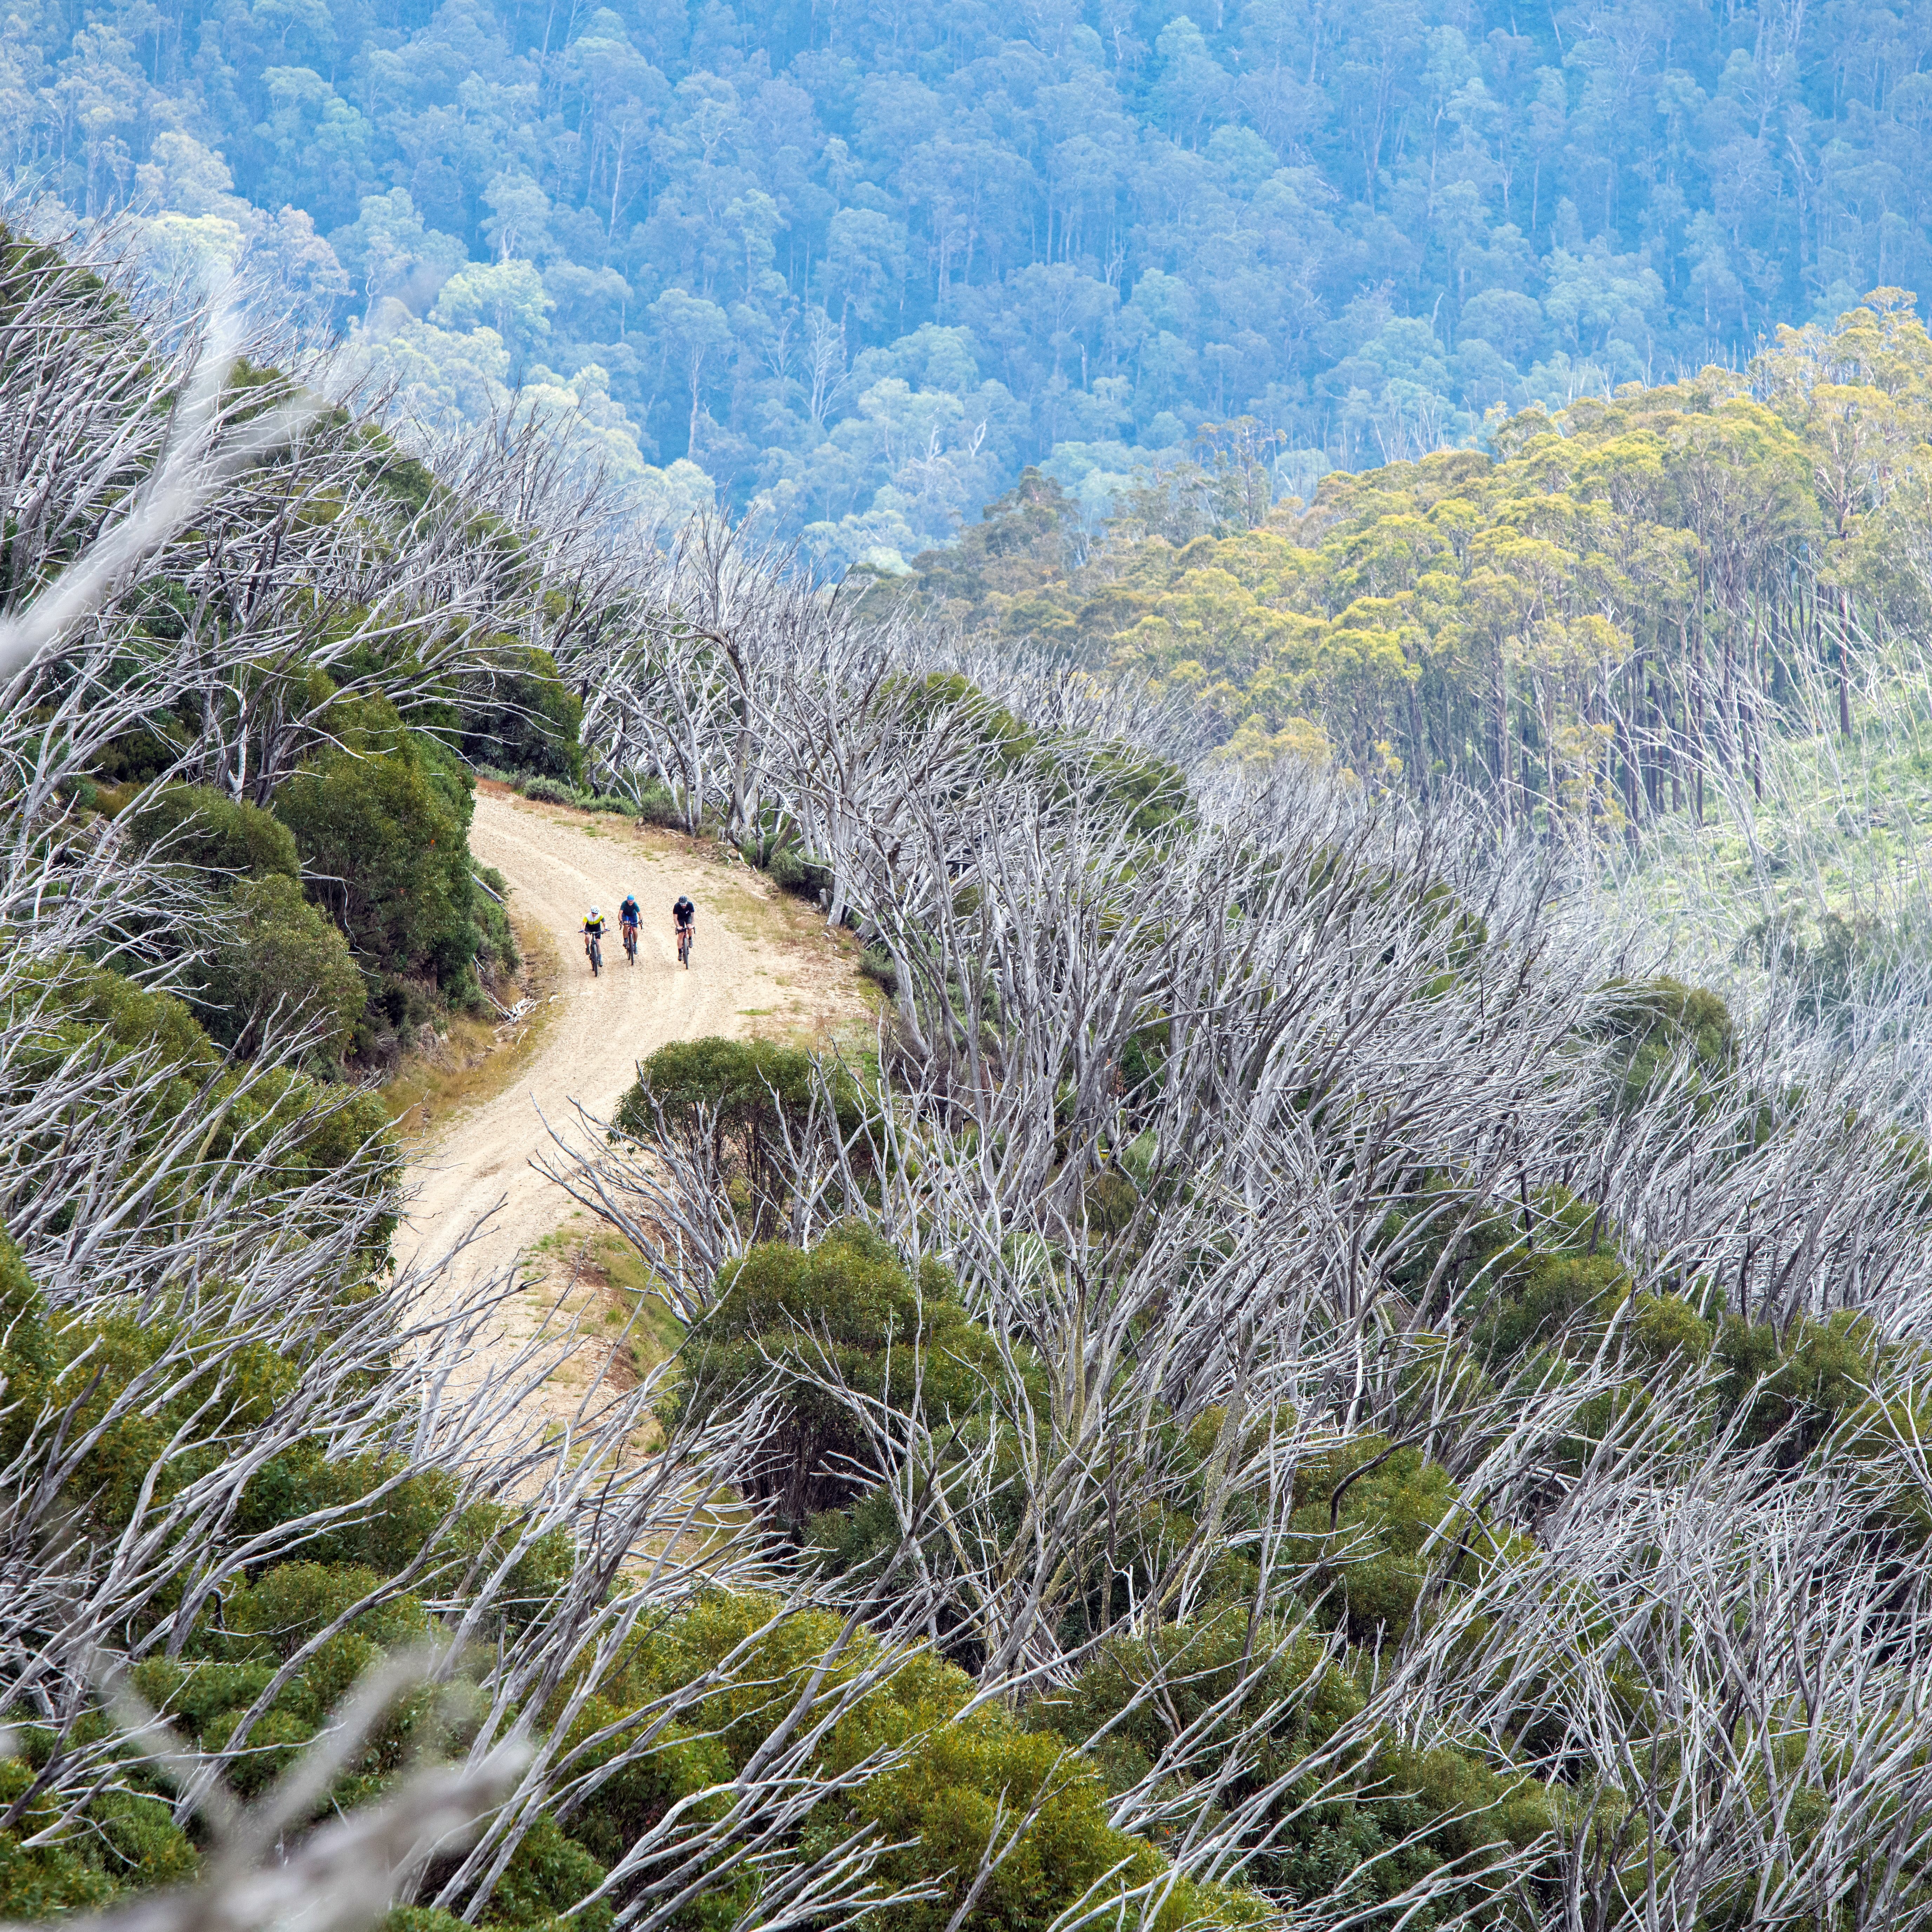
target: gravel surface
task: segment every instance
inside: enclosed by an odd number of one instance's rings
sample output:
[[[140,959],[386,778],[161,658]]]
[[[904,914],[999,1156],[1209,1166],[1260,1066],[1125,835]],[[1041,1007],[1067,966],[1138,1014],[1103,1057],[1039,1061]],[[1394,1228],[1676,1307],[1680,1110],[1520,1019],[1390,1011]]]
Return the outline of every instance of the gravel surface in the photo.
[[[508,880],[512,910],[551,934],[563,962],[561,980],[540,1046],[512,1085],[480,1106],[440,1120],[412,1155],[412,1210],[394,1242],[398,1262],[435,1261],[460,1246],[450,1286],[508,1270],[568,1216],[575,1204],[530,1164],[549,1139],[545,1121],[561,1130],[580,1130],[574,1102],[607,1118],[636,1076],[637,1063],[668,1041],[705,1036],[826,1035],[868,1018],[849,936],[827,934],[820,921],[758,874],[692,842],[527,802],[503,789],[479,788],[470,843],[476,857]],[[498,1342],[507,1349],[542,1321],[548,1300],[532,1265],[530,1288],[506,1305]],[[689,969],[678,966],[670,907],[686,891],[698,907],[697,944]],[[593,980],[581,946],[580,921],[594,903],[610,924],[603,974]],[[627,890],[635,892],[644,914],[635,966],[626,962],[616,929],[616,910]]]

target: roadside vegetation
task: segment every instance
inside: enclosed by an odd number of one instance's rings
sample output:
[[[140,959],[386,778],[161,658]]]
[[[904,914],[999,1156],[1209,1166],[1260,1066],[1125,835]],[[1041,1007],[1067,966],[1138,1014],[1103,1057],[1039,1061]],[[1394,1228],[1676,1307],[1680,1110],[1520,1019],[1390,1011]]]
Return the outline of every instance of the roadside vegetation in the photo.
[[[12,240],[0,262],[12,501],[0,679],[0,1916],[246,1932],[303,1913],[320,1928],[746,1932],[875,1923],[903,1932],[1462,1925],[1910,1928],[1932,1921],[1931,1472],[1932,1180],[1909,1008],[1851,1032],[1662,972],[1654,937],[1607,921],[1555,842],[1516,836],[1474,802],[1231,765],[1145,694],[817,590],[715,524],[662,548],[615,526],[515,428],[423,466],[212,324],[142,312],[112,268]],[[547,1158],[584,1212],[580,1256],[647,1337],[556,1426],[530,1401],[578,1340],[544,1332],[459,1376],[513,1285],[396,1268],[394,1130],[357,1073],[419,1016],[475,1010],[512,955],[465,843],[477,721],[550,760],[524,779],[654,810],[728,844],[862,940],[885,1004],[869,1055],[707,1039],[662,1048],[612,1115],[560,1133]]]

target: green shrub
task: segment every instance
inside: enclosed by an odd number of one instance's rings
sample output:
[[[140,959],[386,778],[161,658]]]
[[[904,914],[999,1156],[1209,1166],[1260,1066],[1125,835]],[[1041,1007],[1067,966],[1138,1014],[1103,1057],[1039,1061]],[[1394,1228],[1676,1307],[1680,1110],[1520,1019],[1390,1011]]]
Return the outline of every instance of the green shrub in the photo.
[[[369,733],[367,742],[332,752],[285,784],[276,800],[276,812],[292,832],[316,895],[334,913],[364,971],[376,974],[428,976],[447,990],[472,968],[478,944],[466,831],[470,808],[466,780],[432,742],[410,733]]]
[[[522,1839],[493,1894],[484,1917],[486,1924],[533,1928],[559,1918],[603,1881],[604,1869],[585,1847],[566,1834],[550,1816],[540,1814]],[[574,1913],[568,1923],[584,1932],[608,1932],[614,1916],[608,1900],[600,1900],[596,1906]]]
[[[0,1382],[5,1391],[0,1397],[0,1466],[3,1466],[20,1448],[54,1366],[55,1354],[47,1331],[46,1304],[14,1244],[0,1231]]]
[[[1735,1026],[1721,997],[1664,975],[1650,980],[1618,984],[1601,1028],[1611,1042],[1612,1060],[1621,1078],[1618,1105],[1627,1108],[1639,1106],[1680,1054],[1688,1058],[1697,1080],[1719,1076],[1730,1067],[1732,1058]]]
[[[68,1440],[86,1439],[88,1446],[67,1478],[66,1494],[72,1508],[100,1527],[118,1529],[128,1523],[146,1485],[152,1484],[153,1502],[162,1504],[232,1448],[231,1432],[260,1424],[300,1373],[296,1364],[260,1344],[225,1347],[218,1323],[202,1330],[206,1371],[184,1381],[166,1402],[130,1403],[110,1422],[110,1408],[182,1334],[182,1324],[158,1310],[140,1320],[116,1307],[45,1323],[47,1369],[34,1380],[39,1412],[68,1413]]]
[[[896,1848],[886,1858],[886,1876],[911,1890],[930,1884],[940,1896],[880,1914],[895,1932],[938,1932],[960,1908],[1004,1798],[1004,1831],[1011,1832],[1038,1798],[1041,1809],[963,1924],[989,1932],[1042,1932],[1092,1886],[1103,1896],[1161,1874],[1166,1862],[1152,1845],[1108,1826],[1105,1788],[1096,1772],[1052,1734],[1023,1730],[1004,1712],[987,1708],[959,1718],[974,1688],[963,1671],[917,1652],[831,1725],[819,1755],[824,1769],[843,1772],[881,1747],[906,1749],[899,1764],[826,1802],[809,1835],[874,1824]],[[628,1658],[621,1696],[639,1702],[656,1688],[694,1682],[742,1645],[746,1649],[730,1676],[694,1713],[692,1727],[721,1744],[730,1765],[742,1767],[814,1673],[824,1670],[823,1699],[878,1657],[877,1642],[862,1633],[832,1660],[840,1620],[821,1611],[792,1613],[753,1638],[775,1606],[767,1597],[718,1592],[641,1641]],[[1180,1885],[1155,1923],[1174,1932],[1190,1922],[1246,1927],[1265,1919],[1258,1900],[1233,1887]]]
[[[304,1747],[316,1735],[317,1724],[279,1706],[272,1708],[250,1725],[245,1741],[226,1769],[226,1780],[243,1798],[254,1797],[266,1790],[295,1762]],[[203,1736],[204,1748],[214,1753],[230,1748],[246,1711],[245,1707],[222,1713],[208,1722]]]
[[[1290,1554],[1312,1567],[1311,1588],[1323,1594],[1317,1613],[1324,1622],[1341,1622],[1352,1641],[1365,1646],[1401,1638],[1424,1605],[1423,1591],[1442,1572],[1453,1582],[1502,1552],[1504,1544],[1463,1502],[1448,1473],[1413,1447],[1394,1448],[1385,1438],[1369,1434],[1300,1465],[1295,1472]]]
[[[520,954],[506,908],[509,888],[502,874],[495,868],[476,865],[473,874],[482,888],[472,898],[477,962],[498,975],[512,972],[520,962]]]
[[[242,1076],[224,1069],[223,1059],[182,1000],[137,987],[108,968],[70,960],[35,964],[16,974],[16,998],[36,1001],[43,1030],[14,1060],[13,1076],[24,1080],[82,1047],[128,1064],[130,1078],[148,1078],[153,1060],[160,1060],[172,1076],[151,1087],[145,1105],[153,1117],[142,1144],[152,1145],[182,1108],[205,1103],[205,1088],[231,1100],[197,1149],[198,1159],[215,1164],[284,1140],[284,1158],[278,1171],[263,1174],[263,1185],[298,1186],[328,1173],[349,1178],[364,1196],[386,1194],[393,1185],[400,1154],[379,1095],[325,1094],[313,1078],[281,1069],[259,1074],[236,1098]],[[394,1220],[386,1214],[370,1222],[367,1252],[385,1252]],[[199,1185],[196,1168],[178,1166],[165,1185],[186,1190]]]
[[[783,1112],[796,1131],[807,1118],[812,1100],[814,1076],[810,1054],[772,1042],[731,1041],[716,1036],[668,1044],[640,1065],[639,1078],[623,1096],[614,1120],[618,1130],[644,1138],[656,1131],[660,1111],[666,1131],[695,1149],[702,1141],[732,1192],[734,1203],[754,1240],[776,1233],[786,1222],[784,1168],[776,1156],[784,1144],[778,1119]],[[856,1094],[843,1076],[835,1076],[832,1088],[832,1128],[852,1143],[862,1120]],[[853,1145],[854,1156],[863,1158],[863,1145]]]
[[[584,754],[579,741],[582,701],[560,676],[554,660],[544,651],[525,650],[521,669],[498,674],[489,696],[465,706],[460,748],[472,766],[485,759],[498,766],[574,784],[581,776]]]
[[[23,1848],[17,1834],[0,1831],[0,1913],[9,1922],[32,1922],[53,1918],[68,1911],[104,1905],[113,1895],[112,1882],[63,1845]]]
[[[1843,1420],[1864,1409],[1880,1360],[1880,1338],[1869,1318],[1846,1310],[1822,1321],[1801,1317],[1787,1331],[1726,1316],[1718,1328],[1713,1358],[1720,1372],[1718,1395],[1727,1412],[1744,1411],[1746,1438],[1760,1444],[1788,1430],[1785,1460],[1796,1462]]]
[[[194,1877],[199,1864],[198,1852],[184,1832],[175,1823],[170,1806],[156,1797],[129,1792],[112,1792],[95,1798],[88,1808],[89,1818],[101,1836],[104,1865],[124,1885],[142,1888],[182,1883]]]
[[[995,1356],[992,1338],[965,1316],[950,1277],[928,1259],[916,1282],[883,1244],[854,1232],[834,1234],[808,1251],[771,1243],[754,1249],[721,1275],[718,1302],[688,1336],[674,1414],[700,1420],[766,1382],[778,1364],[778,1396],[751,1478],[754,1494],[774,1498],[790,1523],[851,1500],[862,1486],[840,1459],[864,1462],[866,1438],[848,1402],[818,1386],[818,1377],[836,1374],[849,1389],[875,1400],[905,1408],[916,1384],[921,1408],[934,1423],[971,1412]]]
[[[1620,1258],[1612,1253],[1578,1254],[1538,1250],[1528,1258],[1514,1280],[1498,1286],[1472,1331],[1472,1342],[1479,1354],[1508,1361],[1516,1361],[1542,1344],[1555,1344],[1572,1334],[1580,1322],[1587,1322],[1593,1334],[1630,1291],[1630,1278]]]
[[[899,983],[897,967],[890,953],[880,946],[868,945],[862,951],[859,968],[862,976],[877,985],[889,998],[896,997]]]
[[[306,1442],[265,1463],[244,1490],[236,1521],[238,1532],[256,1535],[278,1523],[321,1509],[343,1512],[334,1527],[307,1546],[311,1558],[328,1569],[356,1569],[393,1575],[436,1538],[454,1564],[500,1547],[514,1517],[502,1504],[474,1502],[446,1522],[458,1491],[455,1480],[444,1470],[419,1469],[395,1482],[400,1466],[393,1458],[370,1454],[332,1460],[315,1442]],[[569,1575],[573,1557],[568,1537],[561,1530],[536,1539],[505,1579],[503,1602],[513,1624]],[[351,1506],[389,1484],[376,1504],[359,1512]]]
[[[850,1740],[910,1746],[904,1761],[859,1786],[849,1807],[855,1820],[877,1826],[886,1842],[904,1846],[885,1858],[886,1874],[907,1887],[932,1886],[938,1898],[890,1908],[880,1918],[895,1932],[940,1932],[964,1910],[963,1925],[1010,1932],[1043,1932],[1070,1909],[1160,1880],[1168,1863],[1152,1844],[1108,1826],[1106,1790],[1096,1769],[1051,1733],[1022,1731],[1003,1712],[986,1710],[948,1721],[944,1708],[896,1700],[874,1706]],[[1270,1916],[1259,1899],[1232,1888],[1179,1882],[1150,1920],[1154,1932],[1177,1932],[1188,1925],[1261,1925]],[[1030,1813],[1030,1820],[970,1906],[966,1901],[988,1846],[1004,1840]]]
[[[542,776],[528,779],[519,788],[525,796],[540,801],[568,806],[578,806],[580,795],[570,783]]]
[[[159,848],[169,862],[256,879],[276,874],[293,880],[299,877],[296,844],[287,828],[269,813],[209,788],[174,784],[164,788],[128,820],[128,830],[143,849]]]
[[[1102,747],[1094,760],[1091,790],[1095,802],[1114,812],[1126,812],[1129,829],[1141,836],[1150,837],[1168,829],[1192,824],[1192,802],[1184,773],[1172,762],[1137,749],[1114,743]]]
[[[472,1932],[466,1922],[440,1908],[421,1906],[400,1906],[394,1907],[377,1923],[374,1932]]]
[[[1660,1363],[1672,1362],[1694,1366],[1709,1356],[1715,1339],[1712,1324],[1701,1317],[1690,1303],[1680,1296],[1646,1293],[1634,1296],[1630,1317],[1630,1338],[1636,1348],[1649,1360]]]
[[[1270,1628],[1251,1630],[1246,1615],[1230,1612],[1189,1627],[1165,1625],[1145,1640],[1111,1641],[1068,1689],[1040,1699],[1030,1714],[1032,1721],[1078,1737],[1107,1728],[1100,1760],[1112,1788],[1125,1791],[1145,1775],[1175,1738],[1192,1727],[1202,1727],[1205,1739],[1233,1738],[1238,1727],[1274,1703],[1282,1707],[1268,1731],[1266,1749],[1228,1788],[1230,1802],[1264,1786],[1325,1742],[1362,1708],[1362,1693],[1348,1667],[1327,1667],[1327,1646],[1311,1638],[1298,1640],[1248,1683],[1238,1705],[1229,1702],[1256,1645],[1269,1646],[1285,1634]],[[1160,1696],[1136,1700],[1137,1694],[1158,1675],[1167,1684]]]
[[[767,868],[770,877],[781,888],[814,901],[835,883],[831,869],[808,859],[794,845],[787,845],[771,855]]]
[[[634,809],[636,817],[642,822],[665,829],[682,830],[686,822],[682,806],[670,788],[654,780],[643,788]]]
[[[374,1570],[360,1565],[334,1566],[298,1560],[270,1567],[257,1580],[231,1593],[224,1605],[224,1627],[230,1636],[229,1650],[245,1656],[265,1651],[285,1659],[376,1587],[380,1580]],[[419,1600],[406,1594],[392,1598],[359,1616],[349,1628],[367,1640],[386,1648],[420,1635],[426,1626]]]
[[[721,1742],[672,1726],[660,1734],[650,1753],[633,1759],[598,1786],[570,1818],[566,1829],[602,1864],[613,1864],[678,1801],[730,1782],[734,1768]],[[575,1753],[593,1736],[617,1724],[627,1708],[599,1696],[587,1700],[566,1734],[565,1748]],[[629,1741],[620,1735],[586,1750],[574,1760],[574,1774],[585,1774],[614,1758]]]
[[[202,977],[195,1003],[212,1036],[244,1054],[255,1051],[272,1017],[283,1028],[310,1024],[319,1028],[318,1054],[326,1060],[339,1060],[352,1042],[367,1001],[364,982],[340,930],[307,901],[294,880],[274,874],[237,882],[229,895],[237,923],[220,940]]]
[[[1218,1807],[1231,1810],[1280,1779],[1289,1780],[1280,1796],[1251,1820],[1249,1841],[1261,1852],[1252,1875],[1273,1891],[1298,1900],[1345,1899],[1360,1908],[1393,1897],[1416,1877],[1481,1844],[1532,1843],[1550,1826],[1548,1796],[1533,1779],[1499,1773],[1472,1754],[1447,1750],[1412,1752],[1385,1738],[1328,1768],[1340,1786],[1324,1802],[1312,1802],[1318,1779],[1294,1778],[1296,1768],[1360,1713],[1364,1700],[1354,1665],[1329,1659],[1324,1646],[1307,1637],[1295,1640],[1246,1684],[1237,1705],[1233,1695],[1256,1644],[1271,1645],[1282,1632],[1250,1630],[1246,1615],[1237,1612],[1186,1628],[1166,1627],[1147,1640],[1110,1642],[1066,1690],[1040,1701],[1032,1718],[1082,1737],[1110,1725],[1099,1760],[1111,1786],[1124,1790],[1147,1774],[1166,1748],[1188,1730],[1209,1746],[1271,1712],[1260,1739],[1217,1794]],[[1164,1688],[1154,1698],[1138,1695],[1158,1676]],[[1406,1838],[1414,1842],[1390,1858]]]
[[[185,1662],[153,1656],[137,1663],[130,1675],[135,1689],[153,1708],[199,1740],[213,1724],[248,1708],[266,1688],[275,1673],[273,1664],[264,1660],[238,1663],[195,1660]]]

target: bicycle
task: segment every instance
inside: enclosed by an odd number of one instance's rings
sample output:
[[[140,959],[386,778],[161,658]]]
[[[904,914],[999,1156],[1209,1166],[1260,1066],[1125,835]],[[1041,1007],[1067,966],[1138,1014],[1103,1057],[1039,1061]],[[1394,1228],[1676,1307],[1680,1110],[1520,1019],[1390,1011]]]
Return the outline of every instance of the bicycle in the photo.
[[[688,970],[690,964],[690,957],[694,942],[694,928],[689,926],[682,926],[678,928],[678,957],[680,965]]]
[[[602,963],[601,943],[596,936],[592,935],[586,940],[586,948],[594,976],[601,976]]]
[[[630,964],[634,967],[636,961],[638,945],[638,928],[634,924],[626,923],[622,927],[622,941],[627,958]]]

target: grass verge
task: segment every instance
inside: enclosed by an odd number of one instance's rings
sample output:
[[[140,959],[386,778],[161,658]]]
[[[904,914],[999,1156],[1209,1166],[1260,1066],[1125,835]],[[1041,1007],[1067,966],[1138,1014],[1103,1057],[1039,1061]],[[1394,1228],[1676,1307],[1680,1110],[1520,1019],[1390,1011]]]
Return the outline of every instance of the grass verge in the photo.
[[[511,914],[521,961],[512,1005],[526,998],[534,1003],[523,1019],[511,1024],[464,1016],[454,1016],[434,1053],[406,1054],[382,1090],[392,1121],[410,1133],[426,1132],[453,1114],[483,1104],[511,1084],[541,1049],[543,1038],[556,1010],[550,1000],[561,977],[562,963],[554,940],[541,925]]]

